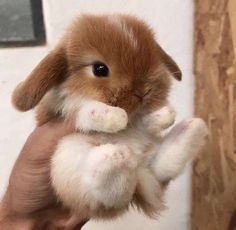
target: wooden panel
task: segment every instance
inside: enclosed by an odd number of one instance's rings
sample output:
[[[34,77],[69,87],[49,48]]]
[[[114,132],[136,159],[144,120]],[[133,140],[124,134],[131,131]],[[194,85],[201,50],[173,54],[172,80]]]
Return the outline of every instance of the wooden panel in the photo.
[[[210,128],[209,142],[203,152],[194,163],[193,170],[192,215],[192,230],[236,230],[236,57],[236,0],[195,0],[195,67],[196,84],[195,101],[195,109],[196,115],[204,118]]]

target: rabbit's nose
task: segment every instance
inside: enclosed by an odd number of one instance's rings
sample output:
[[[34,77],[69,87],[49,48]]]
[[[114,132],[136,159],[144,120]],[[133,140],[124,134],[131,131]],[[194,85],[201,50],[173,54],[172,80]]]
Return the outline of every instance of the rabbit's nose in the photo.
[[[151,89],[150,89],[146,91],[142,94],[139,92],[135,92],[134,94],[138,99],[139,97],[140,101],[142,101],[144,97],[150,93],[151,91]]]
[[[136,93],[133,94],[141,101],[143,100],[143,96]]]

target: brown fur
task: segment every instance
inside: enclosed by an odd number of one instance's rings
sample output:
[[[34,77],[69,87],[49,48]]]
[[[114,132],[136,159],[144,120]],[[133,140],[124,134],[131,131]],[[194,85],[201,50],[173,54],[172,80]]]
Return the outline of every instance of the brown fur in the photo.
[[[48,90],[49,90],[54,86],[59,85],[66,77],[66,62],[63,49],[56,48],[44,58],[32,72],[27,79],[27,80],[19,84],[13,93],[12,102],[18,110],[22,111],[26,111],[31,109],[36,106]]]
[[[141,211],[151,218],[155,218],[158,217],[159,213],[165,209],[165,206],[163,201],[164,187],[161,192],[160,194],[160,191],[154,191],[152,192],[157,194],[155,196],[159,198],[159,202],[157,204],[153,204],[147,201],[142,193],[142,189],[139,183],[133,196],[132,205],[138,209],[138,211]],[[157,206],[158,204],[158,208]]]
[[[44,124],[52,119],[57,117],[57,114],[54,113],[54,111],[49,110],[47,107],[42,104],[37,108],[36,118],[38,126],[40,126]]]
[[[181,79],[181,73],[175,62],[167,55],[154,39],[153,32],[149,29],[145,23],[133,17],[126,15],[121,16],[130,29],[131,27],[138,44],[137,50],[131,46],[129,41],[118,27],[108,22],[108,16],[85,15],[75,20],[58,46],[45,57],[33,71],[27,79],[17,87],[13,94],[12,100],[17,109],[24,111],[31,109],[37,105],[47,91],[53,87],[60,84],[72,94],[77,94],[98,100],[116,106],[123,107],[128,113],[133,111],[140,105],[140,99],[137,95],[141,96],[151,89],[150,93],[146,101],[142,103],[148,110],[164,104],[167,96],[170,83],[169,77],[167,75],[167,68],[177,79]],[[111,68],[111,76],[103,79],[99,78],[89,78],[85,72],[84,67],[92,64],[92,62],[98,60],[104,62]],[[41,124],[49,120],[51,115],[53,118],[56,114],[46,113],[47,108],[41,109],[37,117]]]
[[[87,98],[94,99],[114,106],[118,106],[126,110],[129,115],[138,110],[145,113],[150,112],[165,104],[170,86],[169,72],[177,79],[181,81],[181,72],[177,65],[171,58],[156,42],[152,31],[145,23],[129,15],[120,15],[128,30],[133,33],[137,47],[131,44],[132,42],[122,31],[119,26],[114,23],[110,20],[111,15],[98,16],[90,15],[83,15],[74,21],[57,47],[46,56],[33,71],[27,79],[17,87],[13,94],[12,102],[20,111],[26,111],[36,106],[41,100],[47,91],[60,85],[60,89],[64,89],[70,94],[83,96]],[[106,78],[98,78],[89,76],[86,68],[92,65],[94,61],[100,61],[105,63],[110,69],[110,75]],[[40,125],[59,115],[55,113],[43,103],[39,103],[37,115],[38,124]],[[138,187],[134,197],[134,202],[137,206],[142,208],[147,214],[151,216],[154,208],[142,196],[142,189]],[[101,210],[102,216],[105,212]],[[160,201],[160,208],[163,206]],[[110,212],[109,215],[114,216]]]

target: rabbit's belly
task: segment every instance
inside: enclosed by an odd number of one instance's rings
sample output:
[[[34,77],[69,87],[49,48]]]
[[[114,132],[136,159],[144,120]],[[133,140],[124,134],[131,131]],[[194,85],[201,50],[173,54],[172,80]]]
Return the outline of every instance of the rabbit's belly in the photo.
[[[153,148],[155,144],[153,142],[152,138],[146,133],[134,128],[130,128],[120,133],[118,133],[116,138],[118,143],[124,144],[130,147],[133,152],[138,155],[142,155],[145,154]]]
[[[127,209],[135,189],[136,183],[136,173],[135,169],[137,165],[137,160],[132,155],[127,147],[109,143],[109,136],[103,135],[98,136],[90,135],[85,135],[77,133],[66,136],[60,141],[54,154],[51,161],[51,182],[56,194],[65,206],[82,215],[86,212],[86,216],[94,216],[98,217],[99,215],[114,216]],[[117,141],[121,139],[118,137]]]

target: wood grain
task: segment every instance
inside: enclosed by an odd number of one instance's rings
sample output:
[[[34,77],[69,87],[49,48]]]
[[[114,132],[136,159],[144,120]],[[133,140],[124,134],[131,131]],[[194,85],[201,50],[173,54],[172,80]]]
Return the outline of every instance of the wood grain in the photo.
[[[208,125],[210,132],[209,141],[206,147],[194,163],[193,169],[192,202],[192,220],[191,222],[192,230],[236,230],[236,0],[195,0],[195,64],[194,62],[196,87],[195,96],[195,112],[197,116],[204,118]]]

